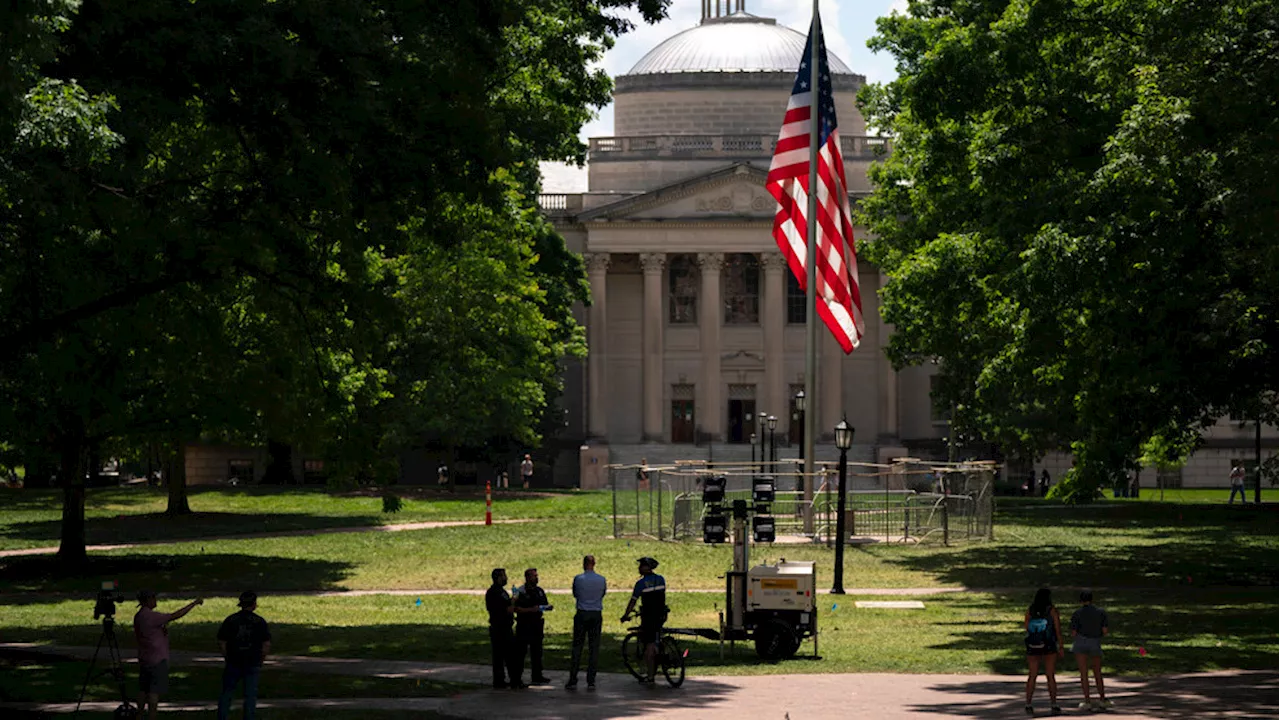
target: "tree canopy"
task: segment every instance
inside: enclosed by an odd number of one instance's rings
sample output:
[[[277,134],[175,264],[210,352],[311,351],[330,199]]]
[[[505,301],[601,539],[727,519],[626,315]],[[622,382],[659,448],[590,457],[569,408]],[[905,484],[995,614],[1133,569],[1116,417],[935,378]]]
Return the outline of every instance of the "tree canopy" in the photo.
[[[660,18],[669,0],[494,0],[439,3],[363,0],[310,3],[293,0],[140,0],[124,4],[87,0],[17,0],[0,22],[0,392],[0,434],[7,446],[59,455],[65,495],[63,557],[83,558],[82,507],[86,448],[107,439],[145,435],[181,442],[203,433],[240,439],[326,442],[361,473],[375,460],[353,446],[386,450],[443,427],[460,443],[505,433],[531,440],[561,355],[582,350],[569,306],[585,298],[581,264],[535,212],[538,160],[582,160],[578,129],[609,97],[609,77],[593,64],[628,23],[616,13],[634,6],[648,22]],[[430,404],[432,417],[405,413]]]
[[[871,47],[893,53],[900,76],[893,82],[867,88],[860,97],[869,122],[894,136],[894,154],[872,169],[873,194],[860,210],[875,238],[865,250],[889,277],[881,298],[884,319],[895,326],[888,353],[898,367],[929,361],[940,364],[939,402],[955,404],[955,423],[1027,457],[1069,446],[1080,465],[1070,489],[1086,500],[1109,474],[1127,469],[1154,436],[1162,447],[1185,447],[1185,438],[1224,415],[1274,420],[1277,383],[1277,36],[1274,4],[1251,0],[911,0],[908,13],[881,18]]]

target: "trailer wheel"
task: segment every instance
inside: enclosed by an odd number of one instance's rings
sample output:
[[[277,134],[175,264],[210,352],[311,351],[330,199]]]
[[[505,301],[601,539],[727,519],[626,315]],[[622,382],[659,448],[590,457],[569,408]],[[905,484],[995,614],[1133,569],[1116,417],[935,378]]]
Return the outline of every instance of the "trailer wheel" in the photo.
[[[754,634],[757,654],[762,659],[769,662],[775,662],[793,656],[799,647],[799,641],[795,630],[790,623],[778,618],[773,618],[757,627]]]

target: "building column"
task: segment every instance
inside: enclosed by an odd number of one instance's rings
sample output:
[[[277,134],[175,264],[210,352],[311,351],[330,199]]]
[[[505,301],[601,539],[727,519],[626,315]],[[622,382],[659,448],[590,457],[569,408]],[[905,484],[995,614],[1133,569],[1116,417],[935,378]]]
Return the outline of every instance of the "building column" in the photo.
[[[607,440],[608,425],[607,420],[608,407],[606,402],[607,374],[607,273],[610,262],[610,255],[606,253],[584,254],[587,265],[592,302],[590,307],[587,327],[588,333],[588,436],[598,440]]]
[[[761,254],[761,263],[764,268],[764,326],[763,330],[765,366],[764,409],[784,420],[777,432],[785,434],[789,432],[791,423],[790,412],[791,404],[788,391],[784,381],[785,358],[784,337],[786,302],[785,273],[789,271],[784,257],[779,252],[771,251]]]
[[[724,253],[700,253],[697,257],[701,278],[699,318],[702,372],[697,391],[698,400],[696,409],[698,423],[711,440],[720,441],[723,436],[723,419],[727,409],[722,406],[721,391],[721,351],[720,330],[723,312],[723,304],[721,298],[721,274],[724,263]]]
[[[643,412],[643,439],[647,442],[659,442],[663,441],[664,355],[663,332],[664,328],[663,305],[663,284],[666,255],[661,253],[645,253],[640,256],[643,272],[643,391],[644,395]]]

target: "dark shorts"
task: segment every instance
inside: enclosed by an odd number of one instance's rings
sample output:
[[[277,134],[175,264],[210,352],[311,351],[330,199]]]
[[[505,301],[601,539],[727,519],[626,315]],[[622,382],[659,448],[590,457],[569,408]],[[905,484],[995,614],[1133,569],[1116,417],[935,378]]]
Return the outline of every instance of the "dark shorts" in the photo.
[[[145,694],[153,694],[157,695],[166,694],[168,689],[168,660],[163,660],[151,665],[140,665],[140,691]]]
[[[663,620],[657,618],[651,619],[641,618],[639,637],[640,642],[647,644],[656,643],[659,637],[664,624]]]
[[[1026,653],[1029,656],[1049,656],[1056,655],[1058,651],[1056,646],[1052,645],[1048,645],[1041,648],[1027,648]]]

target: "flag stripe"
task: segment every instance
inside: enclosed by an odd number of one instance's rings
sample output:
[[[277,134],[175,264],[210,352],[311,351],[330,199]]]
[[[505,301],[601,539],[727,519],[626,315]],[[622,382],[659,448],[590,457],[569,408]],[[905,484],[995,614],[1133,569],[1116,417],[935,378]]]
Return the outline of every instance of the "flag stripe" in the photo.
[[[773,230],[774,238],[802,289],[807,289],[807,218],[810,121],[819,122],[819,141],[815,195],[817,235],[816,240],[816,312],[847,354],[857,346],[865,331],[846,178],[841,153],[829,69],[819,21],[816,17],[783,120],[765,186],[778,203]],[[811,44],[815,35],[819,44],[819,83],[816,94],[809,86],[809,63]],[[815,97],[819,112],[814,112]]]

